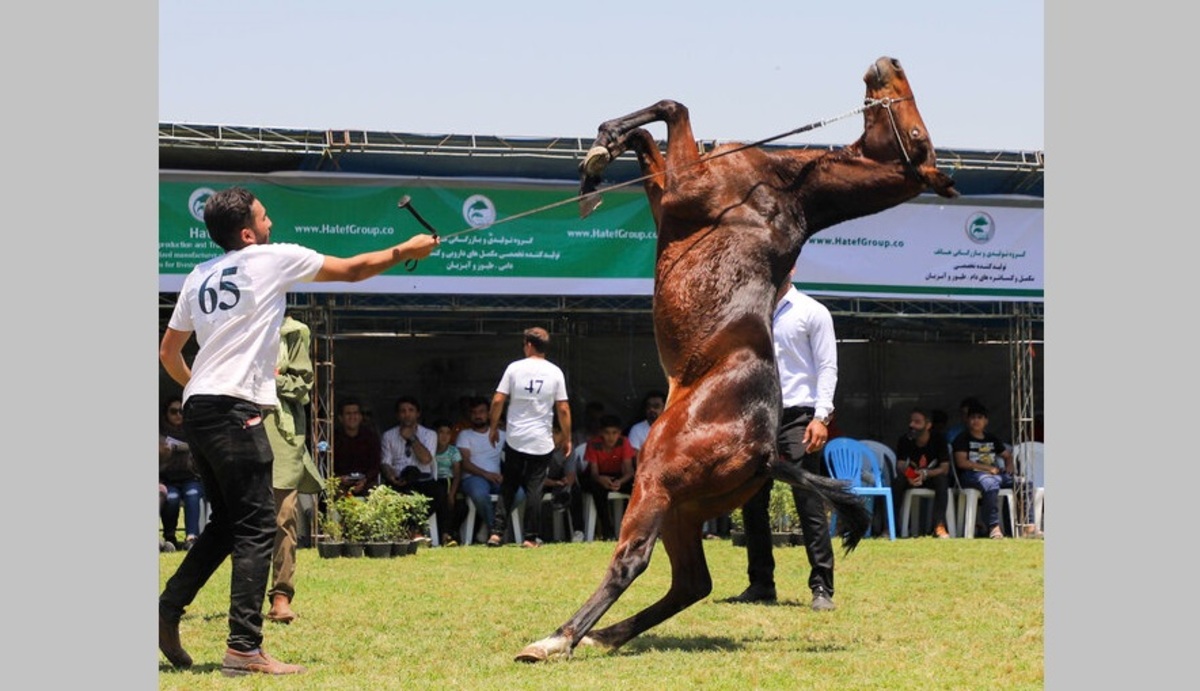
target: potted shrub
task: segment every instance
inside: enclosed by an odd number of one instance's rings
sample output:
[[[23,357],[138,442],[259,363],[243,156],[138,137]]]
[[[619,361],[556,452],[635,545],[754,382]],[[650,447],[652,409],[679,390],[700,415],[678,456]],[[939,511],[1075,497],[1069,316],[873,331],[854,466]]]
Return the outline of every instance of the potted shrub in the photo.
[[[405,538],[409,539],[409,554],[414,554],[423,540],[419,541],[413,538],[421,535],[426,522],[432,500],[426,496],[418,494],[407,494],[398,496],[398,531]]]
[[[338,498],[335,503],[335,509],[340,516],[345,540],[344,556],[351,557],[361,557],[364,553],[364,546],[368,531],[368,511],[366,502],[352,496],[344,496]]]
[[[801,535],[797,530],[799,521],[791,491],[791,486],[783,482],[773,482],[768,505],[768,512],[772,534],[772,545],[778,547],[802,544]],[[731,513],[732,528],[731,533],[731,541],[734,546],[745,547],[744,519],[740,508]]]
[[[379,485],[369,491],[366,502],[366,512],[367,534],[365,548],[367,555],[373,557],[389,557],[397,555],[393,544],[400,529],[402,514],[402,508],[399,503],[401,495],[393,489],[384,485]]]
[[[342,556],[345,543],[340,518],[334,509],[330,506],[322,520],[322,534],[317,546],[319,556],[325,558],[334,558]]]
[[[730,537],[732,546],[744,547],[746,543],[745,540],[744,521],[741,507],[730,513],[731,525]]]
[[[321,534],[317,544],[319,556],[325,558],[335,558],[343,555],[345,541],[343,527],[340,516],[335,507],[335,502],[338,492],[338,482],[336,477],[325,482],[326,510],[321,520]]]
[[[795,544],[800,544],[799,534],[794,531],[799,525],[799,518],[796,510],[791,486],[783,482],[775,482],[772,486],[768,509],[772,531],[772,542],[775,547],[789,546]]]

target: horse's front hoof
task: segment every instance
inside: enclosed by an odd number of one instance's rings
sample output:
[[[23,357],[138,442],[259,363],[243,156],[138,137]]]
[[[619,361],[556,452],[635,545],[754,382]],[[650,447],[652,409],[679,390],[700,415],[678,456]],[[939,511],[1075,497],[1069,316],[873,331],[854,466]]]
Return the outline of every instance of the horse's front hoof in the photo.
[[[518,662],[535,663],[568,658],[572,655],[568,639],[560,637],[551,637],[529,644],[513,659]]]
[[[541,647],[534,645],[529,645],[518,654],[513,661],[531,663],[543,662],[548,659],[546,651]]]
[[[599,177],[613,158],[605,146],[595,145],[587,153],[583,162],[580,166],[581,172],[588,177]]]

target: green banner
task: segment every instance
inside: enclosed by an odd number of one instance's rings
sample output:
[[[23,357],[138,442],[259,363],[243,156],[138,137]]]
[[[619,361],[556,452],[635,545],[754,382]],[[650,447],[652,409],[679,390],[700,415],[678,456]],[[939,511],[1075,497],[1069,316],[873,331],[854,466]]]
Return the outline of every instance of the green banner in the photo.
[[[396,185],[287,182],[259,178],[218,182],[210,179],[160,180],[160,277],[185,276],[195,264],[217,255],[221,250],[209,240],[202,218],[203,203],[214,191],[237,183],[248,188],[262,201],[272,222],[271,241],[299,243],[327,255],[346,257],[391,246],[425,230],[413,216],[397,204],[402,197],[409,196],[413,207],[442,234],[443,243],[430,258],[421,261],[417,273],[424,277],[592,279],[653,279],[656,232],[643,192],[638,187],[605,193],[602,206],[586,219],[579,218],[575,187],[497,185]],[[389,275],[405,275],[404,266],[391,269]],[[370,280],[359,287],[371,293]]]
[[[247,187],[262,200],[273,223],[272,242],[295,242],[331,256],[345,257],[392,246],[425,229],[398,202],[407,195],[413,208],[440,232],[442,245],[411,272],[402,265],[361,283],[313,283],[297,288],[307,292],[564,295],[652,295],[656,232],[645,194],[638,185],[602,192],[603,204],[585,220],[578,217],[577,186],[559,183],[410,179],[314,174],[237,174],[166,171],[160,173],[160,223],[159,290],[176,292],[192,267],[220,252],[208,238],[202,219],[203,202],[216,190],[235,184]],[[1041,200],[1018,198],[962,198],[948,201],[928,195],[880,212],[839,224],[810,239],[796,264],[795,282],[813,294],[963,300],[1042,301],[1044,294],[1044,215]]]

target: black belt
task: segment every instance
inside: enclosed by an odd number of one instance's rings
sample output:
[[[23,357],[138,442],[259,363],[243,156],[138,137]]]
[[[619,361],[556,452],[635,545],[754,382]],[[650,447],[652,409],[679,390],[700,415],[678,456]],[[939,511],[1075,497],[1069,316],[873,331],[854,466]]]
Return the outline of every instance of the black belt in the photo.
[[[781,415],[781,423],[786,425],[794,423],[799,420],[808,418],[810,420],[815,417],[815,408],[811,407],[806,407],[793,406],[783,408]]]

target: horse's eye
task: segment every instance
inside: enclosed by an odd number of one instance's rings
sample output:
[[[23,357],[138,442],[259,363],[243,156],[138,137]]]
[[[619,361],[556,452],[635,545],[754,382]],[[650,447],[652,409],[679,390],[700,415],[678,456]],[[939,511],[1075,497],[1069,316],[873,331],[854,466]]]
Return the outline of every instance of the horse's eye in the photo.
[[[913,128],[910,133],[910,137],[914,139],[920,138],[922,132],[917,128]]]

